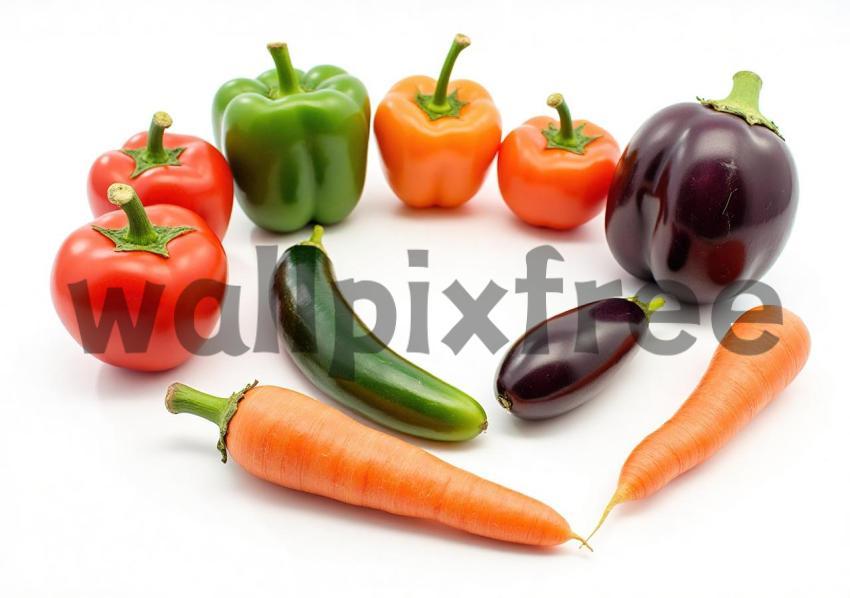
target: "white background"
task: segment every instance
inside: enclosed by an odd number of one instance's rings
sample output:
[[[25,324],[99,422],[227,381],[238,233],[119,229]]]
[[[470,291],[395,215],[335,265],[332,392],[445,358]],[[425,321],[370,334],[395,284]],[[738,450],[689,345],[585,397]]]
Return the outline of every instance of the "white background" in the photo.
[[[5,0],[0,11],[2,70],[0,157],[3,174],[2,291],[3,393],[0,438],[0,592],[5,596],[459,595],[469,593],[497,596],[850,596],[846,562],[850,492],[846,345],[847,319],[847,67],[850,5],[839,0],[799,2],[438,2],[60,2]],[[652,113],[674,102],[725,95],[735,70],[752,69],[764,78],[762,110],[779,123],[797,160],[802,191],[795,229],[782,257],[764,280],[809,324],[814,342],[811,360],[794,384],[716,457],[644,502],[619,508],[596,538],[594,555],[572,544],[547,552],[506,545],[273,487],[217,460],[215,427],[199,419],[168,415],[161,402],[166,385],[176,379],[224,395],[255,378],[318,395],[282,353],[196,358],[173,372],[146,376],[112,368],[81,352],[55,317],[47,286],[53,255],[67,233],[91,219],[85,195],[86,172],[94,158],[145,127],[155,109],[172,113],[175,131],[210,137],[210,101],[218,85],[234,76],[251,76],[271,66],[264,43],[287,40],[296,66],[335,63],[362,77],[375,105],[393,82],[415,72],[436,76],[452,36],[460,30],[474,42],[458,61],[455,75],[484,83],[501,109],[505,131],[542,112],[549,92],[563,91],[576,118],[587,118],[609,129],[622,145]],[[385,184],[373,143],[367,186],[360,205],[348,220],[328,231],[325,241],[340,278],[376,279],[394,291],[400,313],[393,348],[406,348],[410,279],[431,281],[431,354],[413,359],[479,398],[491,417],[487,434],[460,446],[419,443],[451,462],[550,503],[580,532],[589,532],[614,487],[621,464],[634,444],[671,414],[694,387],[716,346],[703,309],[703,325],[686,328],[700,340],[685,354],[667,358],[640,352],[602,397],[565,417],[531,426],[500,410],[490,391],[497,359],[476,338],[456,356],[440,341],[458,316],[441,291],[456,278],[475,296],[490,278],[511,291],[491,314],[511,339],[525,328],[525,297],[512,291],[529,248],[552,243],[567,261],[550,265],[550,275],[564,276],[566,293],[549,297],[549,314],[575,306],[575,281],[623,279],[626,293],[640,286],[615,264],[604,241],[601,216],[573,234],[538,231],[518,223],[500,201],[493,171],[480,194],[459,210],[414,212],[402,207]],[[226,241],[232,284],[242,285],[241,321],[245,343],[253,344],[257,294],[254,245],[278,244],[281,250],[305,235],[273,236],[255,229],[237,207]],[[429,249],[431,267],[425,272],[407,268],[407,248]],[[657,335],[672,338],[675,326],[655,325]]]

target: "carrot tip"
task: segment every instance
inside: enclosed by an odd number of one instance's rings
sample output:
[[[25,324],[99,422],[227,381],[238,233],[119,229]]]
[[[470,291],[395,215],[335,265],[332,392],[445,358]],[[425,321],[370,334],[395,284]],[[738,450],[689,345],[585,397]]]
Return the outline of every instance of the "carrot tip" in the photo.
[[[587,538],[587,540],[590,540],[600,528],[607,518],[612,510],[622,501],[618,493],[616,493],[609,502],[602,514],[599,521],[596,526],[591,533]]]
[[[580,542],[581,543],[580,548],[586,548],[592,552],[594,552],[593,548],[590,546],[584,538],[574,533],[570,535],[570,539],[574,539]]]

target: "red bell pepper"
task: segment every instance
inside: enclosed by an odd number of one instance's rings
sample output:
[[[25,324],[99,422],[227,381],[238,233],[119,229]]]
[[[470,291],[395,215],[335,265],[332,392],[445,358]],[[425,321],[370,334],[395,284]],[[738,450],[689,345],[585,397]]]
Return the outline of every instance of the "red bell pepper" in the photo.
[[[63,324],[86,352],[109,364],[144,371],[158,371],[172,368],[186,361],[213,331],[218,320],[227,278],[227,260],[220,242],[201,216],[182,207],[164,204],[144,208],[131,186],[118,183],[109,186],[107,194],[112,206],[121,207],[74,231],[64,242],[55,260],[51,280],[53,302]]]
[[[165,133],[172,123],[171,117],[164,112],[157,112],[153,117],[149,131],[136,134],[127,141],[120,150],[109,151],[98,158],[90,170],[88,182],[88,196],[93,215],[99,216],[115,209],[107,197],[107,188],[114,182],[132,184],[144,205],[169,204],[182,206],[199,214],[221,240],[224,236],[231,216],[233,200],[233,178],[225,157],[212,145],[197,137]]]

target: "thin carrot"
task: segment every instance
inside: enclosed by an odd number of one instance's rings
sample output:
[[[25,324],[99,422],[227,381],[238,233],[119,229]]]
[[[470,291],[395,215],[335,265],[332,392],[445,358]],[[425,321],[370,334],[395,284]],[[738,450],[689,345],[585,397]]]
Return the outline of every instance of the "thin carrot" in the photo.
[[[583,542],[557,512],[538,501],[483,479],[449,464],[421,449],[392,436],[360,424],[339,411],[295,391],[273,386],[258,386],[254,383],[227,399],[206,394],[181,384],[170,385],[165,404],[172,413],[193,413],[218,424],[221,432],[219,446],[224,462],[228,452],[244,468],[255,476],[282,486],[400,515],[431,520],[478,535],[515,543],[544,546],[558,545],[572,538]]]
[[[591,536],[597,531],[614,507],[625,502],[644,498],[656,492],[678,476],[706,460],[724,445],[795,378],[806,362],[810,348],[809,332],[800,318],[788,310],[775,306],[763,306],[747,311],[736,320],[719,345],[706,372],[697,387],[673,417],[643,440],[632,452],[622,468],[617,488]],[[762,342],[774,342],[770,349],[753,352],[753,341],[761,337]]]

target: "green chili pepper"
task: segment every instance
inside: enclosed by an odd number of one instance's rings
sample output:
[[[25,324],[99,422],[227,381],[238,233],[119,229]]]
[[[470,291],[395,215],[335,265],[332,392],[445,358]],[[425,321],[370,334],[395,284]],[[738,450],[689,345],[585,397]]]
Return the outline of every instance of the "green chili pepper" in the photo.
[[[309,240],[290,247],[282,257],[273,276],[271,299],[279,334],[294,362],[309,380],[325,393],[360,414],[391,429],[432,440],[461,441],[475,437],[487,427],[487,417],[481,405],[471,397],[395,353],[375,335],[357,316],[336,285],[332,265],[321,243],[322,229],[317,226]]]
[[[304,73],[293,68],[286,44],[272,43],[267,46],[277,67],[253,79],[234,79],[224,84],[216,94],[213,104],[213,125],[216,142],[226,155],[234,175],[236,197],[249,218],[260,227],[277,232],[295,231],[311,222],[334,224],[345,218],[355,207],[362,192],[365,177],[371,106],[363,83],[339,67],[327,65],[317,66]]]

